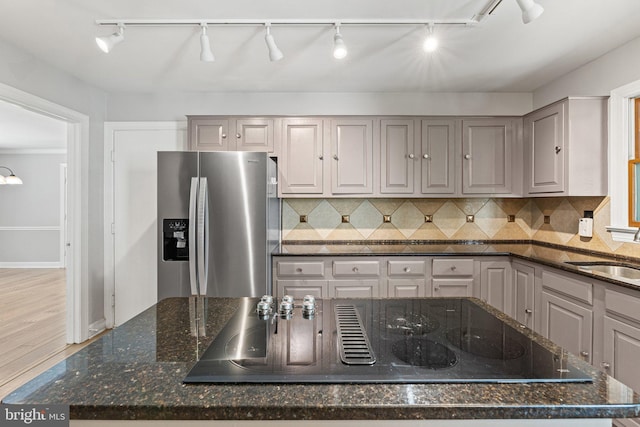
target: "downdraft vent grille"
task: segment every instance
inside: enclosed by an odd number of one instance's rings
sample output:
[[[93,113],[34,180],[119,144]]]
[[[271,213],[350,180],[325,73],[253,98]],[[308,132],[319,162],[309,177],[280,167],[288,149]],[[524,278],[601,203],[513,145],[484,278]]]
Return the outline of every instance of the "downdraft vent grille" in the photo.
[[[340,357],[343,363],[349,365],[370,365],[375,363],[376,359],[365,330],[355,305],[336,305],[335,308],[338,342],[338,346],[340,353]]]

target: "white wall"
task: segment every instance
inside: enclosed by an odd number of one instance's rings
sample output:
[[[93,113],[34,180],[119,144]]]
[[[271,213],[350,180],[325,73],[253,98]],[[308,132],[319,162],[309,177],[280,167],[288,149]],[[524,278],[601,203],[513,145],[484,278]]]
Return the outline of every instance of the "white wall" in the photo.
[[[186,115],[365,115],[476,115],[499,116],[522,115],[532,111],[532,97],[530,93],[304,93],[202,93],[137,94],[116,93],[109,95],[107,121],[183,121]]]
[[[640,80],[640,37],[629,42],[583,66],[535,90],[533,94],[533,107],[536,109],[568,96],[609,96],[612,90],[634,81]]]
[[[0,267],[62,267],[61,263],[60,208],[61,203],[60,174],[60,165],[66,162],[66,154],[9,154],[0,152],[0,165],[10,167],[23,181],[23,185],[0,185],[0,233]]]
[[[106,113],[106,93],[85,83],[66,73],[42,61],[19,48],[0,39],[0,83],[34,95],[85,115],[90,118],[89,139],[89,146],[83,146],[80,153],[81,183],[82,214],[81,221],[83,251],[81,264],[76,272],[88,288],[88,318],[82,320],[89,324],[104,318],[103,265],[103,169],[102,165],[103,155],[103,130]]]

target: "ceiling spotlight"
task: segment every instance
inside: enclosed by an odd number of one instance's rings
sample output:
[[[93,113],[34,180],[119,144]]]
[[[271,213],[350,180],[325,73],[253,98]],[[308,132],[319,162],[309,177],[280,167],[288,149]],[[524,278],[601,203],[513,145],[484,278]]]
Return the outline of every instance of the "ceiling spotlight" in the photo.
[[[277,46],[275,42],[273,37],[270,32],[270,24],[266,22],[266,32],[265,39],[269,52],[269,57],[272,62],[281,60],[284,56],[282,52]]]
[[[204,62],[214,62],[215,58],[211,50],[209,37],[207,35],[207,23],[200,23],[202,31],[200,38],[201,49],[200,56],[200,60]]]
[[[0,175],[0,185],[8,184],[9,185],[18,185],[23,184],[23,182],[20,178],[16,176],[10,168],[4,166],[0,166],[0,168],[5,169],[7,169],[10,173],[10,175],[5,177],[6,176]]]
[[[516,0],[519,6],[522,11],[522,21],[526,24],[531,22],[536,19],[544,12],[544,8],[540,5],[534,2],[534,0]]]
[[[438,40],[433,33],[434,24],[433,23],[429,23],[427,27],[428,34],[424,41],[423,46],[424,51],[427,52],[434,52],[438,47]]]
[[[124,39],[124,24],[118,24],[118,30],[109,36],[98,37],[94,38],[98,46],[104,53],[109,53],[115,45],[123,41]]]
[[[334,46],[333,53],[334,58],[338,59],[342,59],[347,56],[348,51],[346,45],[340,32],[340,24],[335,24]]]

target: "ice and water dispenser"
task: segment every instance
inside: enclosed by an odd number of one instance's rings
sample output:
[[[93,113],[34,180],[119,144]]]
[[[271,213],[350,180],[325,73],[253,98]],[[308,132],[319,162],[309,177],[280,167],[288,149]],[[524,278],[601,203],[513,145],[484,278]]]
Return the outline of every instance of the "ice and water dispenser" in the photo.
[[[163,219],[163,261],[189,261],[189,235],[188,231],[189,223],[188,219]]]

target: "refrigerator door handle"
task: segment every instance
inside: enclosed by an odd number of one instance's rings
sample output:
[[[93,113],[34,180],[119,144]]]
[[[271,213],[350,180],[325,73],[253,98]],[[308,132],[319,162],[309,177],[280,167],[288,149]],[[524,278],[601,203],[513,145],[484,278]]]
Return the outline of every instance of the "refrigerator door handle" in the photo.
[[[200,178],[198,193],[197,222],[197,255],[198,279],[200,295],[207,296],[208,265],[208,258],[209,236],[208,223],[209,219],[208,198],[208,192],[207,177]]]
[[[197,210],[198,178],[192,176],[191,180],[189,204],[189,237],[190,241],[188,245],[189,267],[190,281],[191,295],[198,295],[197,268],[197,249],[195,244],[197,233],[197,219],[196,221]]]

